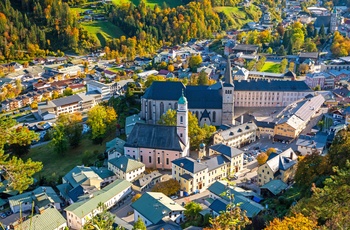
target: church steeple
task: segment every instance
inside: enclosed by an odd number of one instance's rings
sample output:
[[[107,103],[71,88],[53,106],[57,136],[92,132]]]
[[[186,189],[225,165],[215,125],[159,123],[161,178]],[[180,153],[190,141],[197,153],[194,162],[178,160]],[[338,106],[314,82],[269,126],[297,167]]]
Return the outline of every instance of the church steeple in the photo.
[[[177,133],[183,143],[188,149],[185,151],[184,151],[186,155],[187,155],[189,147],[188,127],[188,103],[186,98],[184,95],[184,91],[182,91],[182,96],[178,99],[177,118]]]
[[[227,59],[227,64],[226,69],[224,74],[225,82],[225,83],[233,86],[233,79],[232,74],[231,63],[229,55]]]

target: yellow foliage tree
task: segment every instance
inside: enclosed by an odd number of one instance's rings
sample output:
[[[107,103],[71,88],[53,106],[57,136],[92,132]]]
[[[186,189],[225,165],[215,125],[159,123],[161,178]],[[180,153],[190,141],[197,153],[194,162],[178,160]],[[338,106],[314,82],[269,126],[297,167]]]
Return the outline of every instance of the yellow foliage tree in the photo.
[[[307,217],[300,213],[296,213],[292,215],[294,216],[286,217],[282,220],[276,218],[272,221],[269,224],[265,229],[266,230],[278,230],[293,229],[312,230],[317,229],[317,222]]]
[[[262,165],[267,161],[268,157],[266,153],[260,153],[256,158],[259,165]]]
[[[268,150],[267,148],[266,155],[269,156],[270,156],[271,153],[276,153],[277,152],[275,148],[269,148]]]

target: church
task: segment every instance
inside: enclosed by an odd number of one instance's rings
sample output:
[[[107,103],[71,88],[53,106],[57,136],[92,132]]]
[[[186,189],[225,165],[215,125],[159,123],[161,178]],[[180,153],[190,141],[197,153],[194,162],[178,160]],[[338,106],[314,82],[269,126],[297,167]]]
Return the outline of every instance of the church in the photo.
[[[124,153],[129,156],[145,164],[146,168],[168,169],[172,169],[172,161],[184,157],[189,156],[189,150],[190,144],[188,134],[188,103],[186,98],[182,92],[182,96],[176,101],[177,115],[177,126],[170,126],[151,124],[136,123],[129,136],[124,146]],[[181,91],[180,93],[177,95],[181,95]]]
[[[256,79],[240,80],[233,80],[230,60],[228,60],[224,76],[224,81],[219,81],[213,85],[207,86],[186,86],[179,82],[153,82],[151,86],[147,89],[144,95],[141,99],[141,118],[145,120],[147,124],[156,124],[162,115],[169,109],[176,109],[178,105],[178,97],[183,90],[188,102],[188,110],[194,114],[198,119],[200,125],[208,124],[209,125],[219,126],[223,124],[234,124],[235,115],[234,113],[235,107],[285,107],[293,102],[303,98],[307,95],[314,93],[303,81],[288,81]]]

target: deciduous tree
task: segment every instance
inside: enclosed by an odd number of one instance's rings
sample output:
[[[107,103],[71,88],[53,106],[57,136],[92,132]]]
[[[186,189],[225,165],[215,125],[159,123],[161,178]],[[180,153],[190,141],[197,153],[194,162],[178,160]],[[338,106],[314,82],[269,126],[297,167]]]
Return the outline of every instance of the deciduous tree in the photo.
[[[262,153],[259,154],[256,158],[259,165],[263,165],[267,160],[268,158],[267,154],[262,152]]]
[[[286,217],[282,220],[276,218],[268,224],[268,226],[264,229],[267,230],[278,230],[293,229],[297,229],[312,230],[317,229],[317,222],[307,217],[300,213],[294,213],[292,216]]]
[[[200,204],[193,201],[191,201],[185,205],[185,209],[186,209],[184,212],[185,215],[187,220],[196,220],[199,216],[199,214],[202,210],[202,208]]]
[[[161,192],[168,196],[176,194],[180,189],[180,185],[178,181],[174,179],[171,179],[166,181],[158,183],[152,188],[152,192]]]
[[[134,224],[132,230],[145,230],[147,229],[146,226],[140,217],[138,219]]]

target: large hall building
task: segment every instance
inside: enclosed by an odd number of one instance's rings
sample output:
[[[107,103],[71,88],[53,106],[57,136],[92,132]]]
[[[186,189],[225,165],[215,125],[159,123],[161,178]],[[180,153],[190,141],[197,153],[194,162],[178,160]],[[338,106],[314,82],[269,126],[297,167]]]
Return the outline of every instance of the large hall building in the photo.
[[[147,89],[141,100],[141,118],[150,124],[156,124],[160,117],[169,109],[177,109],[178,96],[183,91],[188,101],[188,109],[198,118],[200,125],[207,124],[218,126],[222,124],[234,124],[235,115],[234,112],[234,107],[284,107],[314,92],[303,81],[257,80],[233,80],[230,60],[225,71],[224,81],[219,81],[215,84],[210,86],[186,86],[179,82],[153,82],[151,86]]]

